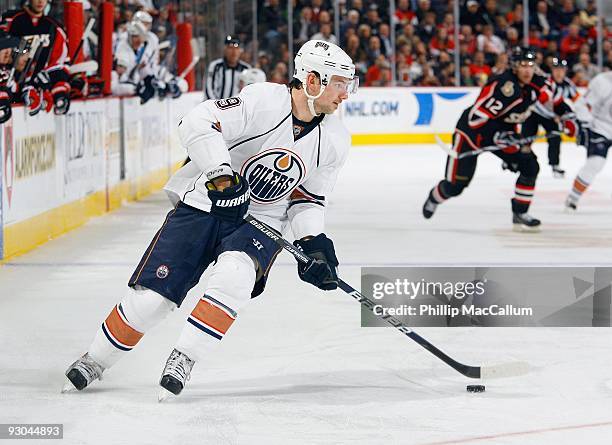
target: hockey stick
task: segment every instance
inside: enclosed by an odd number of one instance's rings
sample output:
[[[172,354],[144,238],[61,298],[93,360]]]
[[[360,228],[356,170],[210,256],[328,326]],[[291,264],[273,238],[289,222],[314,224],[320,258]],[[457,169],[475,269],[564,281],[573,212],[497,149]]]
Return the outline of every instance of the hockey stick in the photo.
[[[450,366],[458,372],[467,377],[476,379],[481,378],[498,378],[518,376],[529,372],[530,366],[524,362],[515,362],[490,366],[472,366],[461,363],[455,360],[421,336],[395,318],[389,315],[379,316],[374,311],[375,303],[345,282],[339,278],[338,282],[340,288],[380,318],[384,320]],[[312,260],[296,247],[280,236],[273,229],[250,215],[246,215],[245,220],[285,250],[292,254],[298,262],[307,263]]]
[[[70,74],[74,74],[84,72],[92,72],[97,71],[98,67],[98,62],[94,60],[90,60],[80,63],[71,65],[68,67]]]
[[[194,56],[192,60],[188,66],[182,71],[178,77],[178,78],[183,79],[188,75],[198,62],[200,58],[199,56]]]
[[[84,44],[84,42],[88,37],[88,36],[92,30],[96,20],[95,18],[91,18],[88,22],[85,29],[81,39],[71,59],[69,60],[72,66]]]
[[[443,142],[438,134],[434,135],[437,145],[451,157],[455,159],[461,159],[478,155],[485,152],[492,152],[502,150],[510,146],[501,146],[493,145],[462,153],[458,153]],[[543,135],[536,135],[519,139],[516,141],[518,145],[524,145],[529,144],[539,139],[547,138],[553,136],[559,136],[564,133],[557,131],[553,131]]]

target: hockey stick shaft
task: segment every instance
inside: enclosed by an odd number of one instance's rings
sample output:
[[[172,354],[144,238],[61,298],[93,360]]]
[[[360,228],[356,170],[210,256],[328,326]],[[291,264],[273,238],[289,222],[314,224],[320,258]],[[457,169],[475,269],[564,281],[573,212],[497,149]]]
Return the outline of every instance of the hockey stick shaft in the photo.
[[[442,141],[438,135],[434,136],[439,147],[451,157],[455,159],[463,159],[469,157],[476,156],[486,152],[493,152],[509,148],[509,146],[501,146],[493,145],[462,153],[458,153],[449,147]],[[557,131],[553,131],[543,135],[536,135],[523,138],[516,142],[520,145],[524,145],[529,144],[537,140],[555,136],[559,136],[564,133]]]
[[[190,63],[183,71],[178,77],[182,79],[183,79],[188,75],[198,62],[200,58],[199,56],[195,56]]]
[[[88,37],[94,25],[96,20],[95,18],[91,18],[88,22],[86,26],[82,37],[75,51],[70,60],[70,64],[74,64],[77,57],[83,46],[85,41]]]
[[[515,375],[514,364],[497,366],[483,371],[483,367],[466,365],[455,360],[421,336],[395,318],[389,315],[381,316],[374,312],[375,303],[355,289],[339,278],[338,282],[340,288],[372,312],[378,317],[397,329],[454,369],[463,375],[470,378],[474,378]],[[275,231],[260,221],[250,215],[246,215],[245,220],[285,250],[292,254],[298,262],[307,263],[312,259],[306,255],[296,247],[283,238]]]

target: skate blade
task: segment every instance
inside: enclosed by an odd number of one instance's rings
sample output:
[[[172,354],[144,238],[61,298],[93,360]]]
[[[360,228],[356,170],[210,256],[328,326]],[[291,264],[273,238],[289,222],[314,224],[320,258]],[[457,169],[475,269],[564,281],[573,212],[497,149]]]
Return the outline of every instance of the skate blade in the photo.
[[[513,224],[513,229],[511,229],[515,232],[522,233],[537,233],[541,232],[541,228],[539,226],[535,227],[532,227],[526,226],[522,224]]]
[[[159,390],[158,397],[158,403],[162,403],[176,396],[172,393],[168,391],[164,388],[163,387]]]
[[[567,206],[565,207],[564,208],[564,213],[569,214],[576,214],[577,210],[577,209],[572,208],[568,206]]]
[[[62,394],[75,392],[79,391],[77,389],[68,378],[65,378],[65,381],[62,387],[61,392]]]

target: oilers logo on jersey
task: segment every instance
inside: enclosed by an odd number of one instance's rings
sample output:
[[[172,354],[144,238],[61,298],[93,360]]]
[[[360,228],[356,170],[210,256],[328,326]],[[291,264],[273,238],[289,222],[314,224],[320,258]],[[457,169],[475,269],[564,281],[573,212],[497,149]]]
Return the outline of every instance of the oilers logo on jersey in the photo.
[[[276,202],[286,197],[295,187],[299,185],[305,176],[305,166],[303,161],[298,155],[291,151],[283,148],[274,148],[258,153],[244,163],[241,174],[246,178],[249,183],[251,190],[251,199],[256,202],[268,204]]]

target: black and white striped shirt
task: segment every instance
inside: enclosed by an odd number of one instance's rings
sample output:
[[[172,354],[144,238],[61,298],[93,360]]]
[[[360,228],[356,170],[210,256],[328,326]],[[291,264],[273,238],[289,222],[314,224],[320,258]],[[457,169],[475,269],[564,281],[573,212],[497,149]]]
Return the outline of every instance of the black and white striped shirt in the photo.
[[[552,100],[555,104],[561,100],[565,100],[569,102],[575,102],[579,95],[576,86],[569,78],[565,77],[561,83],[555,83],[551,76],[547,79],[554,85],[553,96]],[[546,118],[553,119],[556,115],[554,111],[538,101],[535,106],[535,112],[541,116]]]
[[[235,67],[230,67],[227,63],[224,58],[219,58],[211,62],[208,67],[204,94],[206,99],[223,99],[235,96],[239,93],[239,74],[245,70],[251,68],[249,64],[239,61]]]

